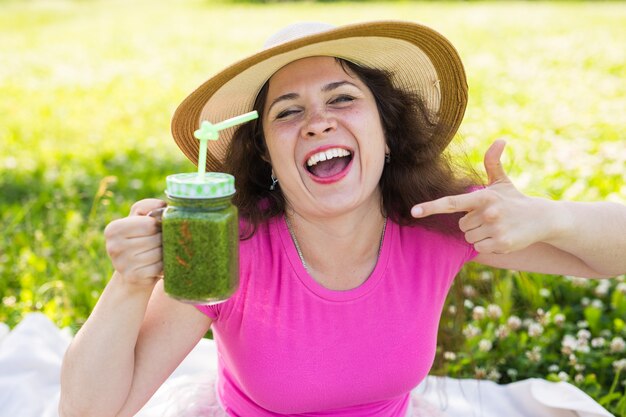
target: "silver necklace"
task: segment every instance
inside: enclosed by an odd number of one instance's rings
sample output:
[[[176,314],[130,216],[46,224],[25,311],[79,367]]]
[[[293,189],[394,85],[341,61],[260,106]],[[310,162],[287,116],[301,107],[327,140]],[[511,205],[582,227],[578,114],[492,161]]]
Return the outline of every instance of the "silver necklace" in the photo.
[[[310,273],[309,268],[304,258],[300,247],[298,241],[296,237],[289,219],[285,214],[285,220],[292,239],[300,259],[306,271]],[[380,256],[387,223],[387,217],[385,217],[382,231],[379,243],[378,253],[377,254],[377,261]]]

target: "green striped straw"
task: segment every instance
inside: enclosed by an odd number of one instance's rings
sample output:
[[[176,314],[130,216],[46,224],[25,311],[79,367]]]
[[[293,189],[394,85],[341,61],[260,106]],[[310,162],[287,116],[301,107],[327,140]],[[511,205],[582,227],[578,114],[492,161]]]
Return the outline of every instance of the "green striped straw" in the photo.
[[[194,137],[200,141],[200,145],[198,161],[198,176],[204,176],[206,170],[207,140],[219,140],[219,131],[228,128],[253,120],[258,118],[258,114],[257,111],[252,111],[247,113],[225,120],[216,124],[213,124],[208,121],[203,121],[199,129],[194,132]]]

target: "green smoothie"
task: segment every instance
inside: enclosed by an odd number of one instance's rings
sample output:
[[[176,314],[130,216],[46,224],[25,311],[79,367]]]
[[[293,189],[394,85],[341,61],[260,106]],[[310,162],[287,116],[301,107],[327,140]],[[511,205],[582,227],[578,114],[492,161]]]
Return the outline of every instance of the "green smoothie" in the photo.
[[[168,206],[163,215],[162,228],[164,275],[164,287],[167,294],[181,301],[200,304],[209,304],[225,300],[238,288],[238,252],[239,238],[237,208],[231,204],[230,195],[223,196],[211,192],[206,195],[219,195],[213,198],[187,197],[177,197],[168,193]]]

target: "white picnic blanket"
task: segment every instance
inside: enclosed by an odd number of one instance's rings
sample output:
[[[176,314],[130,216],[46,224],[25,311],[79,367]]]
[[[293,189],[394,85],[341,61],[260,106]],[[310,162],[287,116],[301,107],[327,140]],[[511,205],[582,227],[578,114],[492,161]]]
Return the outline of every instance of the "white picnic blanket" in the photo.
[[[539,379],[530,379],[506,385],[498,385],[492,382],[467,379],[458,379],[430,376],[415,390],[447,417],[611,417],[612,415],[581,390],[566,382],[554,383]],[[63,355],[72,338],[68,332],[59,329],[42,313],[31,313],[24,318],[11,332],[6,325],[0,322],[0,417],[58,417],[57,408],[60,387],[59,378]],[[173,403],[181,398],[174,393],[180,392],[180,386],[188,386],[213,377],[217,369],[216,348],[213,340],[203,339],[163,385],[137,416],[144,417],[160,417],[171,414]]]

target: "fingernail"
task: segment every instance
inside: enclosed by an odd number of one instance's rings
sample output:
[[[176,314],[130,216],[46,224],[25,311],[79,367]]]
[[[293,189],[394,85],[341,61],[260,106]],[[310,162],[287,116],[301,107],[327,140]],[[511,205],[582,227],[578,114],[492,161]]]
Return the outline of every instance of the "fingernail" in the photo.
[[[418,217],[422,215],[423,211],[424,210],[420,207],[413,207],[411,211],[412,216],[414,217]]]
[[[163,207],[150,211],[147,215],[147,216],[155,218],[156,222],[160,224],[162,220],[162,215],[165,210],[165,207]]]

